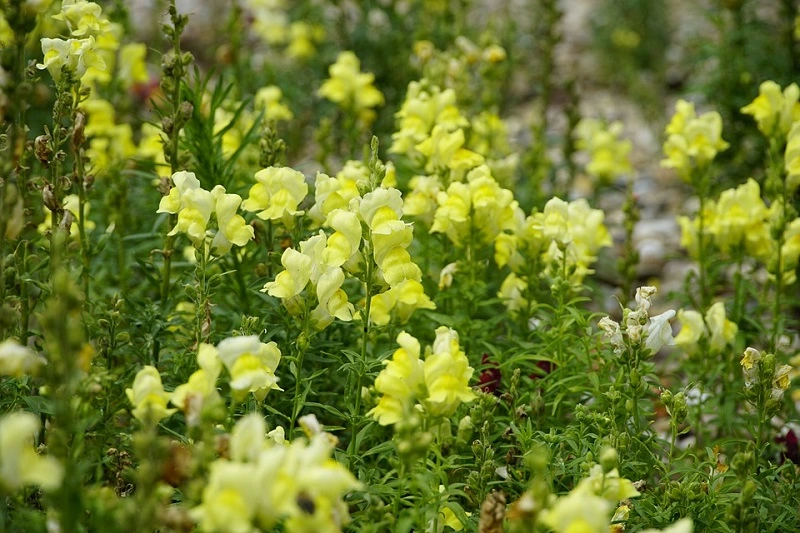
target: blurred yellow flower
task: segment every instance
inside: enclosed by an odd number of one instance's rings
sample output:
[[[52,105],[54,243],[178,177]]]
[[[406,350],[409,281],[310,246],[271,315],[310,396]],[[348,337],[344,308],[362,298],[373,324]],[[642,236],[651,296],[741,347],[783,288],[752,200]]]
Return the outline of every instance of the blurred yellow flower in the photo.
[[[145,425],[155,425],[161,420],[171,415],[177,409],[167,409],[167,404],[171,399],[171,394],[165,392],[163,388],[160,374],[156,368],[148,365],[141,369],[137,374],[134,380],[133,387],[126,389],[126,394],[133,407],[133,415]]]
[[[43,489],[49,491],[57,489],[61,484],[64,472],[62,465],[54,458],[37,454],[34,447],[34,440],[39,433],[41,427],[41,423],[38,417],[32,413],[19,411],[6,414],[0,419],[0,485],[11,491],[33,484],[39,486]]]
[[[749,104],[741,109],[742,113],[750,115],[756,120],[759,129],[765,136],[770,137],[774,135],[786,136],[796,121],[800,119],[800,104],[797,99],[800,95],[800,88],[795,82],[781,90],[780,86],[773,81],[765,81],[759,87],[759,95]]]
[[[329,69],[330,78],[325,81],[318,91],[318,95],[335,103],[347,110],[357,112],[383,105],[384,101],[383,94],[373,85],[374,75],[370,73],[361,73],[360,68],[360,61],[353,52],[345,51],[340,53],[336,62]]]
[[[664,152],[667,157],[661,161],[661,166],[676,169],[684,180],[688,181],[693,168],[706,166],[715,158],[718,152],[726,150],[729,144],[722,139],[722,119],[718,112],[707,112],[697,117],[693,104],[680,99],[676,105],[676,111],[666,129],[667,139],[663,147]]]

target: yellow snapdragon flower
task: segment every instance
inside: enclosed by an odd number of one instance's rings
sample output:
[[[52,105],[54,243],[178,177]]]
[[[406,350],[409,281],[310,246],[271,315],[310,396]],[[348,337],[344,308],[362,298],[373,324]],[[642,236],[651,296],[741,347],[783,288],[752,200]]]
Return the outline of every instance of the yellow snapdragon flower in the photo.
[[[312,313],[316,329],[323,329],[332,322],[334,317],[347,321],[352,319],[355,311],[341,287],[344,280],[344,273],[340,267],[325,263],[326,259],[333,260],[340,249],[328,249],[327,244],[327,237],[321,229],[318,234],[300,243],[300,251],[288,247],[284,252],[281,261],[286,269],[277,275],[274,281],[266,283],[262,291],[282,299],[285,307],[293,314],[303,311],[297,299],[309,283],[314,289],[318,304]]]
[[[323,261],[330,266],[337,267],[345,265],[355,268],[352,264],[359,256],[359,251],[362,240],[362,226],[357,214],[344,209],[334,209],[328,214],[326,225],[335,231],[328,237],[325,249],[323,253]]]
[[[325,36],[325,28],[320,25],[313,25],[300,21],[292,22],[289,28],[289,45],[286,50],[287,55],[291,58],[302,60],[307,60],[316,55],[317,51],[315,44],[322,41]]]
[[[371,73],[361,73],[360,68],[360,61],[352,51],[344,51],[339,54],[337,60],[329,69],[330,78],[325,81],[318,91],[318,95],[329,100],[350,111],[359,112],[383,105],[384,101],[383,95],[373,84],[375,75]]]
[[[336,318],[346,322],[352,320],[355,314],[354,306],[348,301],[347,295],[341,288],[345,278],[343,270],[337,267],[327,267],[315,282],[318,305],[312,311],[312,317],[316,328],[320,330],[325,328]]]
[[[540,521],[546,526],[552,529],[554,533],[608,533],[610,520],[614,505],[605,498],[593,494],[588,485],[580,484],[574,490],[564,496],[559,497],[551,507],[543,512]]]
[[[468,184],[458,182],[452,182],[446,191],[439,192],[437,199],[438,206],[435,212],[433,224],[430,229],[430,233],[444,233],[452,242],[458,246],[462,245],[462,239],[469,234],[469,220],[471,209],[471,197]]]
[[[149,79],[146,64],[147,46],[143,43],[129,43],[121,47],[119,53],[119,58],[118,77],[123,87],[129,89],[138,84],[146,83]]]
[[[254,107],[257,112],[263,112],[266,119],[278,122],[292,120],[293,114],[289,108],[285,104],[281,102],[283,95],[281,89],[274,85],[269,85],[258,90],[254,98]]]
[[[402,420],[415,400],[423,396],[425,384],[424,363],[420,358],[421,349],[419,341],[403,330],[397,337],[397,342],[400,346],[393,354],[391,360],[384,361],[385,367],[377,377],[375,383],[375,389],[383,395],[377,405],[366,414],[373,417],[382,425],[390,425]]]
[[[785,152],[785,164],[787,193],[790,195],[794,194],[800,184],[800,120],[793,124],[788,134]]]
[[[308,192],[308,186],[302,173],[287,167],[270,167],[259,171],[255,174],[256,184],[250,189],[249,196],[241,206],[248,211],[254,211],[259,218],[266,220],[282,220],[285,225],[293,225],[293,217],[304,213],[297,208]]]
[[[278,379],[274,373],[281,359],[281,353],[275,342],[261,343],[257,336],[250,336],[232,337],[221,341],[217,346],[217,354],[227,369],[231,377],[230,385],[233,395],[241,401],[251,391],[258,402],[263,402],[269,390],[282,390],[277,384]]]
[[[98,4],[84,0],[63,0],[60,13],[53,15],[53,19],[65,22],[73,37],[82,37],[97,36],[110,30],[110,22],[106,19],[102,17],[102,8]]]
[[[507,310],[512,316],[516,316],[519,311],[527,307],[529,301],[523,296],[527,290],[528,286],[527,281],[511,271],[506,277],[502,283],[496,296],[505,304]]]
[[[724,302],[717,302],[707,310],[704,321],[702,315],[696,311],[688,310],[689,311],[678,310],[678,318],[682,325],[681,331],[675,338],[675,343],[690,353],[696,352],[697,344],[702,337],[708,337],[709,347],[712,353],[717,354],[722,352],[727,346],[733,342],[738,331],[738,325],[726,318]]]
[[[34,441],[40,430],[41,423],[38,417],[31,413],[20,411],[6,414],[0,419],[0,484],[11,492],[28,485],[38,485],[43,489],[49,491],[57,489],[61,484],[64,472],[62,465],[55,458],[39,455],[34,448]]]
[[[759,95],[749,104],[741,109],[742,113],[750,115],[756,120],[759,129],[765,136],[770,137],[774,135],[786,136],[795,122],[800,119],[800,104],[797,99],[800,95],[800,88],[795,82],[781,90],[780,86],[773,81],[765,81],[759,87]]]
[[[64,68],[73,73],[75,77],[79,79],[83,77],[89,68],[105,70],[105,63],[96,46],[94,36],[83,39],[42,38],[43,63],[39,63],[35,66],[41,70],[47,70],[56,82],[60,81]]]
[[[359,187],[366,184],[369,178],[369,169],[360,161],[347,161],[342,170],[332,177],[322,173],[317,174],[315,182],[315,203],[309,210],[309,217],[318,225],[322,225],[330,213],[336,209],[349,210],[349,205],[352,200],[360,196]]]
[[[415,402],[421,402],[427,411],[434,416],[450,416],[460,404],[473,401],[476,396],[467,383],[474,372],[459,345],[457,332],[444,326],[436,330],[436,337],[432,349],[427,350],[424,362],[420,359],[421,347],[418,340],[404,331],[397,336],[397,343],[401,346],[394,353],[391,360],[384,362],[385,367],[376,379],[375,388],[382,396],[377,405],[368,414],[376,419],[382,425],[390,425],[399,421],[408,414]]]
[[[398,131],[392,134],[393,143],[389,151],[393,153],[411,155],[415,154],[415,147],[424,141],[430,135],[434,125],[441,125],[447,132],[467,127],[469,122],[460,112],[457,106],[456,92],[452,89],[441,90],[438,86],[429,86],[423,81],[412,81],[409,85],[404,102],[395,116],[398,121]]]
[[[171,394],[164,391],[160,374],[156,368],[148,365],[141,369],[136,375],[132,388],[127,388],[125,392],[129,400],[134,407],[132,414],[145,425],[153,425],[174,413],[177,409],[170,409],[166,407],[171,399]]]
[[[443,191],[441,182],[437,176],[413,176],[409,183],[410,192],[405,196],[403,210],[405,214],[420,218],[428,227],[433,224],[437,207],[437,200],[439,193]]]
[[[589,161],[586,167],[586,173],[602,182],[608,183],[617,178],[631,173],[633,169],[630,160],[630,153],[632,145],[630,140],[619,140],[624,126],[619,122],[613,122],[606,126],[601,120],[585,118],[581,120],[576,128],[576,147],[580,150],[584,150],[588,153]]]
[[[423,369],[428,393],[425,403],[426,408],[433,414],[437,416],[450,416],[461,403],[469,403],[477,397],[468,384],[474,370],[469,364],[466,354],[460,349],[458,333],[454,330],[441,325],[436,331],[436,336],[432,348],[432,353],[426,357]]]
[[[120,164],[136,154],[136,147],[133,141],[133,132],[129,124],[116,124],[116,112],[112,104],[106,100],[93,96],[81,103],[81,109],[86,115],[87,119],[85,133],[90,142],[86,154],[95,172],[100,173],[106,170],[113,165]]]
[[[483,156],[463,147],[465,143],[464,131],[460,128],[450,132],[445,126],[438,124],[433,127],[430,136],[415,146],[415,150],[426,157],[425,171],[430,174],[448,172],[451,178],[456,180],[461,179],[467,171],[479,165],[483,164],[485,160]]]
[[[393,316],[401,323],[406,322],[415,311],[421,309],[434,310],[436,306],[425,293],[424,288],[420,282],[414,279],[405,279],[387,290],[372,297],[369,317],[372,323],[379,325],[387,325]]]
[[[361,486],[354,476],[330,456],[337,440],[331,435],[320,431],[308,441],[299,438],[288,445],[269,445],[263,434],[267,426],[256,419],[259,415],[250,415],[239,420],[233,430],[231,460],[220,459],[212,463],[208,482],[203,491],[201,504],[189,512],[203,531],[251,532],[257,527],[264,530],[273,528],[281,521],[285,521],[284,527],[287,531],[306,532],[338,532],[349,519],[347,507],[341,499],[344,494]]]
[[[47,360],[29,348],[20,344],[15,339],[7,339],[0,343],[0,375],[16,377],[20,377],[24,375],[35,375],[41,367],[47,364]]]
[[[287,12],[287,8],[283,0],[245,0],[244,3],[253,17],[252,28],[253,32],[265,42],[273,46],[282,44],[287,41],[289,34],[289,17]]]
[[[761,197],[759,184],[753,179],[749,178],[746,183],[736,188],[723,191],[715,206],[716,212],[709,230],[717,245],[723,253],[728,253],[740,246],[744,247],[745,251],[753,257],[764,258],[770,254],[770,243],[771,239],[768,221],[769,211]]]
[[[186,383],[176,387],[169,401],[185,413],[188,426],[198,427],[200,423],[202,410],[207,406],[220,403],[222,399],[216,387],[216,382],[222,367],[222,362],[215,347],[206,343],[201,343],[198,348],[197,361],[200,368],[191,375]]]
[[[676,111],[666,129],[667,139],[662,147],[667,158],[661,161],[661,166],[676,169],[684,180],[688,181],[693,168],[706,166],[715,158],[718,152],[726,150],[729,144],[722,139],[722,119],[718,112],[707,112],[697,117],[693,104],[680,99],[676,105]]]
[[[242,216],[236,213],[242,201],[239,195],[226,193],[223,186],[217,185],[210,193],[214,201],[214,208],[218,226],[218,230],[211,243],[211,248],[214,253],[222,255],[230,251],[233,244],[241,247],[254,238],[254,228],[247,224]]]

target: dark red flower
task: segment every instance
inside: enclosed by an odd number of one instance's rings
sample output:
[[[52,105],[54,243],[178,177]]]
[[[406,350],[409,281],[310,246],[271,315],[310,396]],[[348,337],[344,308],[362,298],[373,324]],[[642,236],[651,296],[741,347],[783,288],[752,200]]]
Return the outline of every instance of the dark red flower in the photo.
[[[501,373],[498,362],[490,361],[488,354],[484,353],[482,357],[482,365],[488,365],[488,368],[484,369],[479,376],[478,388],[485,393],[499,395],[499,388],[501,380]]]
[[[555,366],[553,362],[545,360],[541,360],[536,363],[537,367],[546,375],[552,372]],[[543,376],[539,373],[535,372],[529,375],[530,378],[534,380],[539,379]]]
[[[795,464],[800,464],[800,451],[798,437],[794,430],[790,428],[784,435],[780,436],[780,435],[775,438],[775,443],[783,445],[783,449],[781,452],[781,464],[788,460]]]

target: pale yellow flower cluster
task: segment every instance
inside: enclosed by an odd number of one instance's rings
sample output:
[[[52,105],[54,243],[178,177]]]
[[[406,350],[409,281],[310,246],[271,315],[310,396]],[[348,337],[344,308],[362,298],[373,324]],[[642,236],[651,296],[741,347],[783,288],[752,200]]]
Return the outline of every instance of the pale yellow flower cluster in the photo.
[[[211,215],[216,214],[217,230],[210,244],[211,251],[219,256],[229,252],[233,245],[242,246],[254,238],[254,231],[237,212],[242,200],[239,195],[226,193],[223,186],[217,184],[211,192],[202,188],[194,173],[185,171],[173,173],[172,179],[174,186],[167,195],[162,198],[157,213],[178,214],[177,222],[168,235],[174,235],[178,233],[185,233],[196,247],[200,248],[204,245]]]
[[[317,54],[317,44],[323,42],[325,35],[325,30],[323,26],[300,21],[291,22],[289,18],[288,9],[284,0],[246,0],[245,4],[252,16],[252,31],[261,39],[269,45],[278,46],[287,45],[286,50],[287,57],[304,61]]]
[[[263,112],[265,119],[277,122],[288,121],[293,118],[293,114],[286,104],[282,102],[283,96],[282,90],[278,87],[274,85],[269,85],[258,90],[254,98],[254,107],[256,112]]]
[[[771,241],[769,227],[770,211],[762,199],[759,184],[751,177],[746,183],[736,188],[723,191],[718,202],[707,200],[703,217],[704,234],[709,236],[722,252],[729,255],[736,251],[742,252],[754,257],[766,259],[771,252],[770,245]],[[679,216],[678,222],[682,230],[681,244],[695,256],[697,252],[698,233],[700,225],[699,216],[693,220],[685,216]]]
[[[106,64],[100,53],[101,48],[108,48],[104,41],[114,40],[111,23],[102,16],[102,9],[98,4],[84,0],[63,0],[61,11],[52,18],[65,22],[71,35],[70,39],[52,38],[42,38],[43,63],[37,64],[37,68],[48,70],[55,81],[60,81],[63,72],[66,68],[78,79],[82,79],[89,69],[106,70]]]
[[[742,113],[750,115],[756,120],[759,130],[767,137],[774,137],[785,138],[790,131],[794,123],[800,120],[800,104],[797,100],[800,96],[800,88],[795,82],[781,90],[780,86],[773,81],[765,81],[759,87],[759,95],[749,104],[741,109]]]
[[[528,266],[536,260],[542,263],[541,276],[549,278],[566,276],[570,282],[578,284],[589,274],[593,272],[590,267],[595,260],[600,249],[612,245],[611,236],[603,223],[604,217],[602,210],[592,209],[584,198],[568,203],[556,197],[548,201],[541,212],[536,211],[526,218],[519,216],[514,218],[515,225],[511,231],[498,234],[494,243],[496,264],[500,267],[508,265],[512,271],[503,282],[498,296],[505,301],[509,310],[516,311],[526,304],[523,294],[528,285]]]
[[[335,63],[329,67],[329,77],[318,90],[318,95],[329,100],[348,112],[354,113],[363,124],[371,124],[375,118],[375,112],[373,108],[384,104],[383,94],[373,85],[374,79],[374,74],[361,72],[360,61],[352,51],[344,51],[339,54]]]
[[[509,187],[513,181],[514,175],[519,163],[519,155],[513,151],[509,143],[509,132],[506,124],[499,115],[489,111],[483,111],[470,120],[471,129],[467,145],[470,149],[484,157],[486,165],[490,168],[492,175],[500,183]]]
[[[541,523],[550,528],[556,533],[568,533],[580,531],[586,533],[608,533],[612,512],[620,501],[641,495],[634,487],[631,481],[620,477],[616,468],[604,473],[603,468],[599,465],[594,465],[591,469],[588,477],[580,481],[572,491],[555,499],[543,513],[540,519]]]
[[[671,327],[669,322],[675,315],[675,310],[668,310],[656,316],[650,316],[651,298],[657,291],[655,287],[645,286],[637,289],[635,296],[636,309],[623,309],[623,317],[622,324],[616,322],[609,317],[604,317],[600,320],[598,325],[613,347],[616,354],[621,354],[629,350],[637,350],[642,349],[647,353],[654,355],[664,346],[674,344]]]
[[[722,119],[718,112],[707,112],[701,115],[696,115],[694,104],[680,99],[676,104],[676,111],[666,129],[667,139],[662,147],[667,159],[661,160],[661,166],[668,168],[674,168],[684,180],[690,181],[694,169],[701,169],[707,166],[715,158],[718,153],[727,149],[729,144],[722,139]]]
[[[424,81],[411,81],[408,87],[406,97],[400,109],[395,116],[398,122],[398,130],[392,136],[393,143],[390,149],[391,153],[406,155],[412,158],[419,154],[417,146],[431,136],[433,128],[437,125],[441,126],[445,132],[451,132],[469,126],[469,121],[459,112],[456,95],[454,89],[447,89],[443,91],[438,86],[430,86]]]
[[[272,431],[268,435],[266,423],[259,414],[250,414],[239,420],[233,428],[230,441],[230,457],[218,459],[211,464],[209,479],[203,491],[201,504],[190,511],[202,531],[246,532],[271,529],[282,522],[284,530],[299,533],[337,533],[349,520],[348,508],[342,498],[346,493],[362,486],[351,473],[331,457],[337,438],[322,431],[311,436],[309,440],[301,438],[285,444],[281,432]]]
[[[47,363],[46,359],[29,348],[20,344],[15,339],[6,339],[0,343],[0,375],[16,377],[21,377],[25,375],[35,375]]]
[[[699,312],[692,310],[679,310],[677,315],[682,328],[675,338],[675,343],[688,353],[695,354],[698,350],[698,343],[705,338],[711,355],[716,355],[722,353],[728,345],[732,344],[738,331],[738,325],[732,321],[726,318],[724,302],[716,302],[706,312],[705,317]]]
[[[461,403],[468,403],[475,399],[476,395],[469,386],[469,381],[474,371],[459,344],[458,335],[455,330],[442,326],[437,329],[433,346],[426,349],[424,362],[421,358],[421,347],[418,340],[406,332],[401,332],[396,339],[401,348],[394,352],[391,360],[383,362],[386,366],[377,377],[375,383],[375,389],[383,395],[376,406],[368,414],[376,419],[382,425],[395,424],[416,409],[433,416],[450,416]]]
[[[312,322],[317,329],[324,329],[336,318],[345,321],[352,320],[355,310],[341,286],[345,278],[344,270],[339,265],[326,263],[325,258],[333,254],[326,252],[329,245],[327,236],[321,229],[319,233],[301,242],[299,251],[293,248],[286,248],[280,260],[285,269],[278,274],[274,281],[266,283],[262,291],[283,300],[284,305],[291,314],[300,315],[307,308],[302,293],[309,286],[309,299],[316,299],[317,305],[311,312]]]
[[[632,173],[632,166],[630,161],[631,141],[627,139],[623,140],[619,138],[623,131],[623,125],[619,122],[613,122],[607,125],[601,120],[588,118],[584,118],[578,124],[575,131],[576,141],[576,148],[587,152],[589,160],[586,166],[586,173],[601,183],[610,183],[619,177]]]
[[[249,196],[242,204],[243,209],[253,212],[260,218],[264,220],[280,221],[288,228],[293,227],[295,217],[304,213],[297,208],[309,191],[303,174],[289,167],[269,167],[259,171],[255,174],[256,184],[249,190]]]
[[[403,203],[400,191],[391,187],[381,186],[361,196],[360,191],[368,186],[369,170],[360,162],[351,161],[334,177],[318,173],[315,185],[315,204],[308,213],[314,223],[334,231],[329,237],[323,231],[300,245],[301,253],[288,248],[281,259],[286,269],[264,288],[271,295],[282,298],[286,307],[299,313],[302,309],[297,298],[309,282],[315,286],[320,305],[311,313],[320,328],[326,327],[335,317],[345,320],[352,320],[354,310],[341,287],[346,272],[356,274],[361,271],[365,260],[373,260],[378,269],[374,277],[385,290],[372,296],[369,319],[375,324],[387,324],[394,314],[401,322],[407,320],[416,309],[423,308],[431,309],[435,306],[425,294],[421,282],[421,272],[407,250],[413,239],[413,227],[402,220]],[[368,250],[372,257],[364,257],[362,250]],[[384,184],[394,178],[387,173]]]
[[[521,215],[521,210],[511,191],[503,188],[495,181],[488,166],[481,165],[468,172],[465,182],[452,182],[446,191],[438,191],[436,198],[436,208],[430,233],[445,233],[452,243],[461,248],[469,238],[473,240],[472,244],[491,244],[501,232],[514,230]]]
[[[517,161],[508,144],[506,126],[497,115],[487,112],[479,114],[471,122],[459,111],[455,92],[451,89],[444,90],[423,80],[409,85],[405,101],[397,115],[398,129],[393,135],[393,144],[389,151],[408,157],[423,174],[412,177],[404,204],[404,212],[421,220],[435,232],[445,233],[456,246],[463,246],[474,230],[476,242],[490,243],[497,234],[514,226],[512,219],[517,216],[518,205],[510,191],[500,187],[494,174],[495,168],[508,183],[516,167]],[[471,126],[472,130],[469,141],[471,149],[467,147],[466,128]]]
[[[137,148],[133,140],[133,131],[129,123],[116,123],[116,113],[113,105],[108,101],[93,95],[81,104],[80,109],[86,114],[87,122],[85,130],[85,134],[90,143],[85,153],[91,164],[92,170],[98,175],[115,165],[119,165],[136,154]]]
[[[754,179],[750,178],[745,184],[722,192],[718,201],[710,200],[706,202],[704,212],[693,219],[683,216],[677,218],[682,231],[681,243],[693,256],[697,256],[700,225],[700,216],[703,216],[704,235],[708,242],[713,243],[724,255],[731,256],[742,254],[768,265],[777,258],[777,243],[771,236],[771,227],[782,215],[781,204],[777,202],[768,207],[762,198],[759,185]],[[787,224],[781,249],[781,262],[780,269],[787,284],[795,283],[796,277],[794,272],[800,257],[800,218],[796,218]]]
[[[43,490],[51,491],[59,488],[63,479],[64,469],[57,459],[37,454],[34,442],[41,429],[41,423],[38,417],[32,413],[19,411],[4,415],[0,420],[0,486],[10,492],[29,485],[39,485]]]

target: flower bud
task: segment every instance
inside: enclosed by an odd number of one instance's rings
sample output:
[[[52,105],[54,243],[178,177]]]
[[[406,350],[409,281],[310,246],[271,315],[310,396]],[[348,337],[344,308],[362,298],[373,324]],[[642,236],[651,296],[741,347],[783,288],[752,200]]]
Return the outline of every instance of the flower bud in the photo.
[[[618,467],[619,461],[619,456],[617,451],[613,448],[607,446],[602,449],[600,453],[599,461],[602,467],[604,472],[607,473]]]
[[[188,121],[192,118],[193,114],[194,108],[191,102],[187,101],[183,101],[180,105],[179,112],[180,110],[181,117],[184,122]]]

